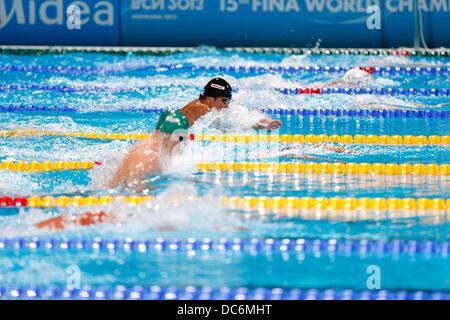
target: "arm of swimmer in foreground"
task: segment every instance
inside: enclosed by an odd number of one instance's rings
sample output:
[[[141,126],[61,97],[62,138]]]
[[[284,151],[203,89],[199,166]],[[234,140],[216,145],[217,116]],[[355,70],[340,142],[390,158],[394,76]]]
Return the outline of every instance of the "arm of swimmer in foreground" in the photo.
[[[113,222],[113,214],[101,211],[99,212],[87,212],[81,215],[75,216],[60,216],[53,218],[48,219],[38,223],[35,226],[39,229],[64,230],[66,226],[74,225],[83,226],[87,226],[100,223],[109,222]]]

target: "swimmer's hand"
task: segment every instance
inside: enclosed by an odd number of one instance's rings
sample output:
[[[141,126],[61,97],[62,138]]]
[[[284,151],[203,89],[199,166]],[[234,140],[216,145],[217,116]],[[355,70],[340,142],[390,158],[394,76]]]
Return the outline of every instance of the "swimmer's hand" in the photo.
[[[86,226],[94,224],[101,223],[111,220],[113,214],[101,211],[99,212],[87,212],[81,215],[75,216],[60,216],[46,220],[36,224],[37,229],[63,230],[64,230],[66,226],[73,225]]]
[[[277,129],[281,126],[282,122],[279,120],[275,120],[266,118],[262,118],[264,119],[259,120],[255,126],[253,127],[256,129],[264,129],[273,130]]]

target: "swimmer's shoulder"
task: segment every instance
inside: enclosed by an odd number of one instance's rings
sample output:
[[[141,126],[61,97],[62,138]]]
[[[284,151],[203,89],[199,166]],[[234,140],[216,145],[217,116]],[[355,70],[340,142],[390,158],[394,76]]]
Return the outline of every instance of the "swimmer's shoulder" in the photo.
[[[180,110],[189,120],[191,124],[197,120],[197,119],[210,111],[210,107],[207,104],[203,103],[198,99],[192,101],[182,108]]]

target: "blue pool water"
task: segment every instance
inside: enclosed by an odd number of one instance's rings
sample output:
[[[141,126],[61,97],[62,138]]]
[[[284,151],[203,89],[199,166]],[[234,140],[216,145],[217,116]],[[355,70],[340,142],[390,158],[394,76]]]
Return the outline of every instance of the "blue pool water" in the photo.
[[[157,198],[136,206],[115,202],[102,209],[126,216],[120,222],[69,228],[61,232],[36,229],[35,223],[57,215],[79,214],[96,208],[77,207],[53,208],[0,208],[0,297],[14,298],[10,288],[66,288],[72,266],[79,269],[81,286],[114,288],[138,286],[231,288],[347,290],[366,291],[370,266],[377,266],[381,273],[381,290],[394,290],[450,291],[450,264],[448,258],[449,225],[448,210],[441,219],[395,218],[394,212],[388,212],[383,220],[336,221],[324,218],[314,220],[222,208],[218,203],[221,196],[420,198],[450,198],[450,176],[426,176],[291,174],[224,172],[199,172],[194,165],[199,162],[244,161],[300,162],[303,155],[315,156],[329,162],[450,164],[450,147],[446,145],[375,145],[363,144],[341,145],[352,152],[338,153],[309,145],[296,144],[288,152],[278,153],[281,146],[268,143],[234,145],[217,142],[189,142],[166,165],[161,175],[148,182],[153,187],[145,193]],[[426,110],[414,104],[421,103],[431,107],[450,102],[450,95],[348,95],[344,94],[288,95],[278,92],[273,88],[295,88],[341,79],[343,72],[229,72],[185,69],[150,69],[156,65],[222,66],[300,66],[449,67],[450,59],[441,57],[310,56],[222,52],[214,48],[204,47],[192,51],[163,56],[72,53],[29,56],[0,54],[0,66],[16,67],[63,66],[59,72],[32,70],[2,72],[0,76],[0,106],[46,106],[69,107],[73,111],[0,111],[0,132],[32,128],[58,132],[151,133],[159,117],[156,112],[124,112],[125,106],[143,109],[180,107],[198,96],[203,85],[213,76],[225,77],[236,90],[230,110],[208,114],[189,130],[198,134],[214,127],[219,133],[255,134],[254,130],[248,128],[262,113],[263,108],[300,109],[376,109],[378,104],[400,106],[405,110]],[[108,190],[104,186],[133,142],[61,137],[37,136],[2,137],[0,141],[0,161],[101,161],[102,165],[90,170],[71,170],[59,172],[28,173],[0,170],[0,197],[15,197],[77,195],[134,194],[130,191]],[[234,241],[283,239],[361,244],[368,240],[387,245],[383,249],[367,252],[357,249],[335,252],[327,247],[304,250],[233,250],[192,248],[188,250],[109,250],[24,248],[23,241],[91,241],[98,239],[120,243],[126,240],[153,241],[192,240]],[[276,115],[283,122],[279,134],[396,135],[450,136],[450,118],[394,117],[390,118]],[[381,74],[364,84],[364,88],[408,88],[449,89],[449,72],[437,74]],[[96,67],[96,72],[64,72],[64,67]],[[413,250],[396,251],[395,241],[418,246]],[[444,244],[445,250],[428,249]],[[450,110],[449,104],[435,110]]]

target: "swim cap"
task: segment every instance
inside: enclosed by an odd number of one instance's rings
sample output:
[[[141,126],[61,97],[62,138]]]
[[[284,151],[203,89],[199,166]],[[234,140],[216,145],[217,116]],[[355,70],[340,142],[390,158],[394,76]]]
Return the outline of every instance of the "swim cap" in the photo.
[[[366,71],[359,68],[355,68],[348,70],[344,75],[342,79],[347,85],[352,85],[356,86],[369,85],[373,80],[372,75]]]
[[[205,87],[204,86],[204,91],[203,95],[215,98],[220,97],[225,97],[231,99],[232,97],[232,89],[229,83],[223,79],[218,77],[209,81]]]

